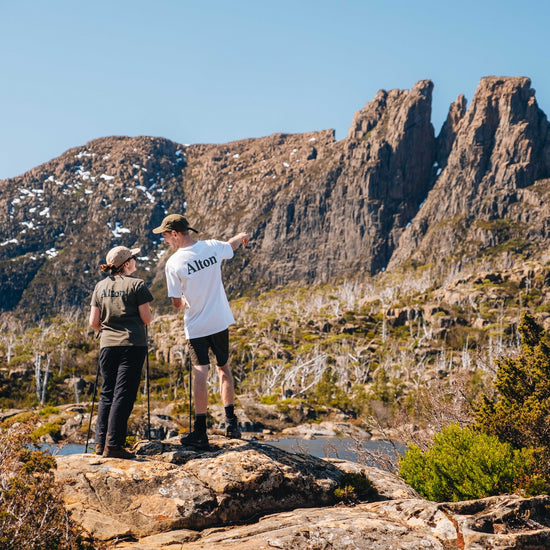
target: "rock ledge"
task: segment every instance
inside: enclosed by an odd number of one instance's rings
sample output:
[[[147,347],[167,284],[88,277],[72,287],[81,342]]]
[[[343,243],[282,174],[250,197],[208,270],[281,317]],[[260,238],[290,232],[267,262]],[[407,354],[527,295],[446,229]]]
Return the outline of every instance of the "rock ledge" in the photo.
[[[106,459],[89,454],[57,456],[57,479],[64,484],[64,498],[75,519],[108,548],[130,548],[134,550],[160,550],[221,549],[257,550],[270,548],[309,549],[315,548],[380,550],[391,548],[475,549],[490,548],[550,548],[550,495],[525,499],[511,495],[457,503],[435,503],[424,500],[400,479],[386,472],[341,460],[322,460],[309,455],[293,454],[259,442],[230,440],[214,435],[210,451],[199,453],[184,449],[176,440],[139,443],[137,460]],[[337,503],[334,493],[344,473],[364,472],[379,493],[376,501],[347,506]]]

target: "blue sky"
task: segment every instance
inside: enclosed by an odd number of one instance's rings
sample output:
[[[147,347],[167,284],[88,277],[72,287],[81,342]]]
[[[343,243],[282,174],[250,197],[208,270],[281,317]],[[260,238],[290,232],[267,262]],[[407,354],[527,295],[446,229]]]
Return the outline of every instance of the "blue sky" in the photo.
[[[354,113],[372,99],[378,89],[409,89],[419,80],[429,78],[434,82],[433,123],[438,133],[450,104],[462,92],[470,102],[481,76],[530,76],[540,108],[550,116],[550,77],[547,40],[550,23],[550,3],[546,0],[519,1],[373,0],[248,0],[229,2],[221,0],[96,0],[84,3],[72,0],[1,0],[0,5],[0,179],[14,177],[92,139],[113,135],[158,135],[182,143],[219,143],[280,132],[294,133],[335,128],[337,140],[345,137]]]

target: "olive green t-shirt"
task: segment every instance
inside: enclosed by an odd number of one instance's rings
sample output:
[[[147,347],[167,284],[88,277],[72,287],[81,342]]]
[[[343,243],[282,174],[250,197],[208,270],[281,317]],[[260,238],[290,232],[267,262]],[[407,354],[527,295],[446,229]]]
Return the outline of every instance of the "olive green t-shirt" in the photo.
[[[143,280],[128,276],[119,276],[113,277],[109,276],[98,283],[95,287],[90,305],[100,308],[101,335],[100,340],[100,347],[123,346],[147,346],[145,326],[141,320],[139,313],[139,306],[152,301],[153,298]]]

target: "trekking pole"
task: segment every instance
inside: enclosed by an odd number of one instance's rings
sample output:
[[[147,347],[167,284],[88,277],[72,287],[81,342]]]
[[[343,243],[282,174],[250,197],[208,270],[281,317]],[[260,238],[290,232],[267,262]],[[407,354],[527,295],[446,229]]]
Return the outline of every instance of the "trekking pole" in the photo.
[[[188,343],[186,357],[187,367],[189,371],[189,434],[192,430],[192,368],[189,351],[189,345]]]
[[[93,393],[92,406],[90,416],[88,429],[85,448],[85,454],[87,454],[88,446],[88,442],[90,437],[91,427],[92,420],[96,393],[98,381],[99,373],[99,361],[98,361],[96,373],[95,383],[94,384]]]
[[[146,330],[147,353],[146,356],[146,378],[147,400],[147,438],[150,442],[151,438],[150,412],[150,398],[149,375],[149,361],[148,338],[148,330],[147,325],[145,326]]]

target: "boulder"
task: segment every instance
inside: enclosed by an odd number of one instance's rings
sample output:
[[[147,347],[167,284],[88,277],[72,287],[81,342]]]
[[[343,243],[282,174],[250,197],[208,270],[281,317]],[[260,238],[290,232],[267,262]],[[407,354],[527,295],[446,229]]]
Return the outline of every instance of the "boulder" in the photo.
[[[299,437],[305,439],[311,439],[317,437],[336,437],[344,435],[350,437],[362,440],[370,440],[371,434],[365,430],[348,422],[339,422],[323,421],[318,423],[309,423],[282,429],[281,434],[285,437]]]
[[[89,454],[81,454],[57,457],[57,479],[64,484],[66,502],[74,517],[90,532],[102,540],[127,536],[140,537],[183,528],[197,530],[217,525],[228,525],[248,521],[265,514],[304,507],[329,505],[337,502],[334,492],[344,471],[326,461],[307,455],[295,455],[266,444],[228,439],[215,435],[211,439],[211,451],[198,454],[185,449],[174,440],[146,442],[138,446],[137,460],[108,459]]]

